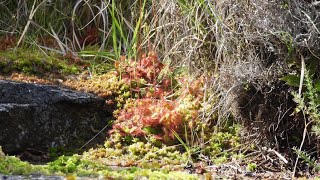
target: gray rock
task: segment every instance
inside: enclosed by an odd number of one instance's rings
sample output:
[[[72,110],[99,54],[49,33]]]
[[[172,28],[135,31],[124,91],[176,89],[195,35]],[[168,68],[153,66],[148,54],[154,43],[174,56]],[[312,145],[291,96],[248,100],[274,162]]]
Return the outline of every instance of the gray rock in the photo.
[[[64,180],[67,178],[60,176],[52,176],[36,175],[23,176],[17,175],[6,175],[0,174],[0,179],[5,180]]]
[[[52,147],[60,147],[76,149],[82,146],[97,134],[100,130],[105,129],[95,138],[95,142],[104,140],[106,133],[105,127],[112,118],[113,107],[106,105],[105,100],[92,94],[83,93],[54,86],[33,84],[10,81],[4,80],[0,80],[0,145],[6,153],[11,153],[22,152],[28,149],[35,151],[47,151]]]

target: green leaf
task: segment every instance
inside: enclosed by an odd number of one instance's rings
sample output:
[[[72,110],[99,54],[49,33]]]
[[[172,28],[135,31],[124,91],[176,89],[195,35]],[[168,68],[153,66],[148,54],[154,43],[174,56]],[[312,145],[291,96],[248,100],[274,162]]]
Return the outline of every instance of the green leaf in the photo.
[[[317,72],[318,64],[319,64],[319,60],[315,58],[311,58],[308,62],[307,69],[309,70],[309,74],[312,76]]]
[[[133,48],[133,56],[136,56],[138,47],[133,47],[136,46],[137,46],[139,36],[138,38],[139,33],[141,33],[140,30],[142,21],[144,16],[144,12],[146,3],[146,0],[144,0],[142,6],[141,12],[139,16],[138,22],[136,24],[134,31],[132,40],[131,44],[131,48]],[[131,55],[132,57],[132,54]]]
[[[101,57],[114,61],[118,60],[117,58],[116,60],[116,55],[118,55],[112,52],[102,51],[104,52],[92,51],[80,51],[82,52],[78,52],[78,55],[82,57]]]
[[[143,128],[143,130],[151,134],[159,134],[161,132],[161,128],[151,127],[150,126],[148,127]]]
[[[287,85],[294,87],[299,87],[300,81],[300,77],[296,75],[289,75],[282,77],[280,80],[284,81]]]
[[[314,86],[314,88],[316,92],[320,92],[320,81],[319,80],[317,81],[316,82]]]

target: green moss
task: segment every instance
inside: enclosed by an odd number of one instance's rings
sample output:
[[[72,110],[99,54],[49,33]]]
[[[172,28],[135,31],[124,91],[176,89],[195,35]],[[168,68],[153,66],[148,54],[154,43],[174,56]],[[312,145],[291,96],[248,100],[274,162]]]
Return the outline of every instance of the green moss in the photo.
[[[8,50],[4,52],[0,52],[0,73],[6,74],[14,72],[22,72],[26,74],[38,75],[55,74],[74,74],[80,72],[81,67],[74,64],[71,64],[60,55],[52,53],[49,53],[46,55],[38,50],[32,49],[23,48],[19,48],[15,50]]]
[[[52,162],[48,163],[48,169],[52,172],[56,172],[64,174],[74,173],[79,170],[81,169],[82,173],[86,170],[88,170],[88,167],[92,166],[92,163],[85,161],[81,160],[81,157],[78,155],[74,155],[72,156],[62,156],[60,157],[56,160]]]
[[[223,163],[227,162],[228,158],[229,157],[223,156],[219,157],[213,159],[214,164],[219,165],[223,164]]]
[[[0,159],[0,173],[7,174],[25,174],[29,173],[32,169],[32,167],[29,163],[20,161],[18,158],[11,156],[5,156]]]
[[[208,143],[204,148],[204,154],[210,157],[211,157],[212,161],[217,162],[217,164],[221,164],[221,163],[226,161],[232,157],[238,156],[237,152],[240,148],[241,146],[239,133],[240,127],[237,125],[228,124],[225,128],[215,133],[210,133],[208,132],[206,136],[204,138],[208,139]],[[240,158],[240,153],[239,156]]]
[[[200,179],[195,175],[191,175],[186,173],[180,172],[172,172],[160,171],[156,171],[148,169],[134,169],[134,171],[131,170],[131,174],[130,172],[129,174],[130,170],[126,170],[118,172],[111,171],[103,175],[107,178],[113,177],[111,178],[132,179],[144,179],[146,178],[151,180],[166,179],[170,179],[185,180]]]
[[[25,162],[23,162],[17,158],[13,157],[9,157],[8,163],[1,162],[1,167],[7,164],[6,171],[0,171],[0,172],[5,174],[20,175],[26,175],[31,174],[35,172],[44,174],[49,175],[58,175],[65,176],[69,174],[73,174],[76,176],[88,176],[92,177],[103,176],[107,178],[135,179],[139,177],[145,177],[151,179],[197,179],[197,176],[182,172],[171,172],[160,170],[143,169],[134,167],[128,169],[122,170],[112,170],[108,167],[98,162],[91,161],[84,159],[79,155],[74,155],[72,156],[61,156],[56,160],[45,165],[39,165],[35,166]]]
[[[37,173],[46,174],[48,173],[46,169],[44,167],[32,165],[30,163],[21,161],[19,158],[12,156],[8,156],[4,155],[0,145],[0,172],[1,174],[12,175],[25,175],[33,173]]]
[[[149,142],[143,142],[136,139],[138,138],[132,138],[131,142],[127,142],[123,137],[119,137],[115,134],[105,142],[105,147],[98,148],[89,150],[89,151],[84,153],[83,156],[84,158],[89,159],[93,161],[99,161],[106,165],[135,166],[142,168],[152,169],[157,168],[166,168],[173,169],[183,164],[187,161],[187,157],[186,153],[181,153],[179,150],[179,146],[167,146],[162,144],[158,145],[157,143]]]
[[[72,156],[61,156],[56,160],[45,165],[33,165],[27,162],[22,162],[19,158],[12,156],[6,156],[2,151],[0,146],[0,173],[8,175],[27,175],[35,173],[45,175],[56,175],[67,176],[71,174],[76,177],[77,176],[86,176],[95,177],[102,176],[106,178],[136,179],[141,177],[145,177],[149,179],[198,179],[196,175],[191,175],[187,173],[181,172],[171,172],[164,170],[148,169],[144,169],[133,167],[126,169],[111,170],[109,167],[98,161],[93,161],[76,154]]]
[[[254,163],[250,163],[248,164],[246,169],[251,172],[252,172],[256,171],[257,167],[258,166]]]

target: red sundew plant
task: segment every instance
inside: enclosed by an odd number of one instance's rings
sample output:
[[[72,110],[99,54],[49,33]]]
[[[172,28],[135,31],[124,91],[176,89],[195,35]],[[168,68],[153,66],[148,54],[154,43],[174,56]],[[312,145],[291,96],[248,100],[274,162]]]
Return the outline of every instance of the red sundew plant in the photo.
[[[115,63],[115,68],[116,66],[117,71],[121,76],[122,80],[123,80],[128,83],[129,83],[134,80],[143,79],[148,83],[155,83],[157,77],[160,73],[164,66],[158,59],[158,58],[155,52],[152,51],[147,54],[142,55],[141,59],[137,61],[131,60],[126,61],[126,59],[123,55],[120,60],[120,61]]]
[[[142,97],[147,96],[145,97],[163,98],[160,96],[164,96],[169,94],[169,90],[172,83],[171,79],[167,76],[158,78],[160,74],[164,68],[164,64],[159,61],[157,56],[154,51],[150,51],[146,56],[146,54],[142,55],[141,59],[136,61],[132,60],[127,60],[123,55],[120,60],[121,61],[115,62],[115,66],[117,70],[117,73],[126,84],[130,86],[132,92],[139,93]],[[143,90],[140,88],[144,88],[145,94],[141,94]]]
[[[113,129],[108,133],[119,133],[124,136],[144,137],[148,135],[152,135],[157,139],[161,140],[166,143],[173,142],[176,138],[174,134],[182,135],[185,129],[185,125],[192,126],[193,122],[197,119],[198,113],[200,106],[199,99],[202,93],[200,81],[188,83],[181,81],[183,85],[180,89],[181,95],[175,99],[167,100],[165,97],[173,92],[171,79],[164,76],[161,80],[158,78],[164,66],[158,59],[155,52],[149,52],[148,55],[143,55],[141,59],[137,61],[127,60],[123,56],[120,61],[115,64],[118,75],[120,75],[123,81],[131,87],[130,91],[142,95],[137,99],[129,99],[123,108],[119,110],[115,116],[116,120],[113,125]],[[141,81],[145,83],[141,85],[132,86],[133,83],[141,82]],[[184,87],[187,83],[189,86]]]
[[[113,126],[112,132],[116,130],[123,136],[129,135],[137,137],[141,137],[145,136],[149,134],[154,134],[155,138],[167,142],[171,140],[176,139],[171,131],[181,132],[181,128],[183,123],[183,116],[178,109],[175,101],[169,101],[162,99],[143,98],[135,101],[121,110],[117,117],[116,123]]]

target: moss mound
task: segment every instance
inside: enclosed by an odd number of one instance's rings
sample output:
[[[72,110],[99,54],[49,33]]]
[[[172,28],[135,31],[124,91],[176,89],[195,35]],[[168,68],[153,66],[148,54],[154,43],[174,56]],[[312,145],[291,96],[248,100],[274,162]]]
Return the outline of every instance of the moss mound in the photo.
[[[20,159],[13,156],[7,156],[0,150],[0,173],[7,175],[23,175],[26,177],[31,174],[41,174],[49,177],[53,175],[64,176],[68,179],[70,178],[83,177],[95,177],[95,178],[99,177],[110,178],[133,179],[138,178],[159,179],[200,179],[195,175],[191,175],[187,173],[179,172],[171,172],[167,170],[158,170],[135,168],[136,167],[126,168],[117,168],[113,169],[109,167],[98,161],[94,161],[90,160],[85,157],[79,155],[67,156],[61,156],[56,160],[45,165],[33,165],[26,162],[21,161]]]
[[[38,75],[40,76],[56,74],[64,74],[66,75],[71,74],[75,74],[80,72],[81,66],[68,62],[68,59],[53,53],[48,53],[42,52],[38,50],[26,48],[19,48],[15,50],[15,49],[4,51],[0,51],[0,74],[10,74],[14,72],[20,72],[31,75]]]

